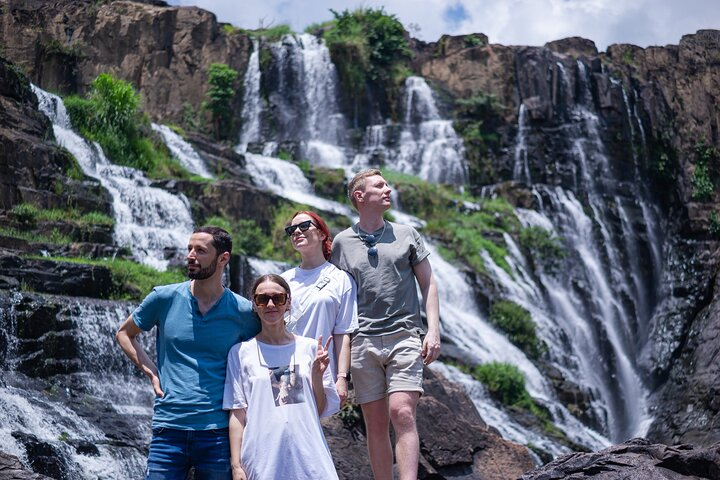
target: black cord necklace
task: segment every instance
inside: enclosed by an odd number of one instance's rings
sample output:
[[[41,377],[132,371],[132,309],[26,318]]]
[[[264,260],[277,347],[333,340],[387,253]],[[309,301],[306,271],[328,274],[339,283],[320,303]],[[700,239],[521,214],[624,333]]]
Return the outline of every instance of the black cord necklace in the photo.
[[[367,252],[369,256],[374,257],[378,255],[378,250],[376,244],[381,240],[383,236],[387,226],[387,222],[384,221],[383,229],[379,236],[376,239],[375,235],[366,233],[362,230],[358,223],[358,236],[365,244],[368,248]]]

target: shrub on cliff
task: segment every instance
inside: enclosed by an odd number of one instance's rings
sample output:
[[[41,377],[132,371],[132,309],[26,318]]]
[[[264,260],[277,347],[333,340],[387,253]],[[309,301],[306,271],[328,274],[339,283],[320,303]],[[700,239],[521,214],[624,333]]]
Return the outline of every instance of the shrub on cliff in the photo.
[[[356,127],[360,116],[365,116],[361,109],[367,108],[367,97],[373,90],[384,92],[386,104],[390,110],[390,115],[394,116],[395,102],[400,91],[401,82],[410,73],[405,63],[411,55],[404,28],[395,15],[388,15],[383,9],[359,8],[353,11],[346,10],[341,13],[331,10],[335,18],[333,22],[321,31],[329,48],[333,62],[338,69],[346,100],[352,109]]]
[[[542,349],[541,345],[536,333],[536,327],[529,312],[520,306],[510,301],[505,300],[501,300],[496,302],[491,306],[489,314],[489,319],[491,323],[507,334],[509,340],[532,358],[538,358]]]
[[[100,75],[92,82],[90,92],[86,98],[75,96],[67,97],[64,102],[74,127],[80,134],[89,140],[99,143],[106,155],[115,163],[143,170],[153,177],[186,177],[187,173],[176,161],[172,159],[162,141],[152,132],[149,119],[140,112],[140,97],[130,83],[114,77],[110,74],[105,73]]]

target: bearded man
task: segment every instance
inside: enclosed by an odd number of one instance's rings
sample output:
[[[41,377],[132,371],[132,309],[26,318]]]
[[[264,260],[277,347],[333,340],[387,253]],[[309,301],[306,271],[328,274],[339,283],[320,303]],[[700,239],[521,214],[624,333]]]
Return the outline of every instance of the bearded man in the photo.
[[[148,376],[155,393],[153,421],[146,475],[146,480],[169,479],[184,480],[191,467],[195,468],[195,479],[231,479],[228,416],[222,407],[227,355],[232,345],[251,338],[259,332],[260,325],[249,300],[230,291],[222,282],[223,271],[230,258],[233,242],[227,231],[217,227],[207,226],[195,229],[188,242],[187,267],[190,280],[182,283],[156,287],[118,329],[116,339],[127,356]],[[138,334],[156,327],[157,364],[152,361],[138,340]]]

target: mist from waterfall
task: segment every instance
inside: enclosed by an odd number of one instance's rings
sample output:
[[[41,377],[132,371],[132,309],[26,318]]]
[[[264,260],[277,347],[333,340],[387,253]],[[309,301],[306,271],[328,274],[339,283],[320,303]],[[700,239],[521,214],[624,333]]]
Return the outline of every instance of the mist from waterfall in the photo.
[[[163,271],[169,265],[165,255],[165,248],[176,248],[184,250],[193,227],[189,201],[184,195],[175,195],[159,188],[152,187],[149,179],[140,170],[113,164],[106,158],[98,144],[89,142],[73,131],[68,114],[61,98],[32,85],[33,91],[38,98],[40,110],[51,120],[55,136],[59,144],[73,154],[85,174],[98,180],[111,194],[113,201],[113,212],[115,223],[113,234],[115,244],[129,248],[140,262]]]

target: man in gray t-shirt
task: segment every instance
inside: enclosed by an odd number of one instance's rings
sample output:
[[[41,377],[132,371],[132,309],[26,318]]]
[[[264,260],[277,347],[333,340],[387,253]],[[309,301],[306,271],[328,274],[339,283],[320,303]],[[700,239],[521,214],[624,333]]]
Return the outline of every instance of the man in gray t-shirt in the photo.
[[[366,425],[369,456],[376,480],[392,479],[392,450],[388,426],[392,422],[396,435],[396,460],[401,480],[416,479],[419,459],[419,441],[415,418],[416,405],[422,392],[422,368],[438,358],[440,350],[438,294],[426,248],[420,236],[414,228],[384,220],[383,213],[390,208],[390,188],[378,169],[361,171],[350,182],[347,195],[359,213],[359,222],[336,236],[333,242],[331,262],[352,274],[357,283],[359,332],[351,340],[351,370],[357,402],[361,405]],[[429,328],[422,338],[423,327],[417,290],[419,284]]]

